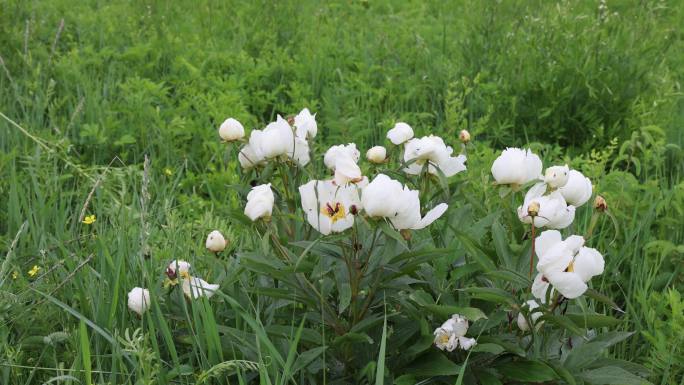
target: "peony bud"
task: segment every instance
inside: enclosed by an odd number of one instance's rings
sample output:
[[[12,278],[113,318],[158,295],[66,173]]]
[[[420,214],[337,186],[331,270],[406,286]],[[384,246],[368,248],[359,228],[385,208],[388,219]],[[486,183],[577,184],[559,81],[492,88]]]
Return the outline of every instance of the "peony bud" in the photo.
[[[597,195],[594,202],[594,207],[597,211],[601,212],[605,212],[608,208],[606,200],[602,197],[603,196]]]
[[[461,130],[459,134],[459,138],[460,140],[463,144],[467,144],[471,139],[470,133],[466,130]]]
[[[374,146],[368,150],[366,156],[369,161],[373,163],[379,164],[384,162],[386,158],[386,151],[385,147],[381,146]]]
[[[540,204],[536,201],[534,201],[530,203],[528,207],[528,214],[529,216],[534,218],[535,217],[539,214],[540,206]]]
[[[129,309],[140,315],[149,309],[150,303],[150,295],[148,290],[138,287],[134,287],[128,294],[128,305]]]
[[[227,118],[221,125],[219,129],[219,134],[221,139],[228,142],[238,140],[243,138],[245,134],[245,131],[243,126],[240,122],[233,118]]]
[[[213,230],[208,236],[205,244],[207,249],[215,253],[223,251],[227,247],[227,242],[223,235],[217,230]]]

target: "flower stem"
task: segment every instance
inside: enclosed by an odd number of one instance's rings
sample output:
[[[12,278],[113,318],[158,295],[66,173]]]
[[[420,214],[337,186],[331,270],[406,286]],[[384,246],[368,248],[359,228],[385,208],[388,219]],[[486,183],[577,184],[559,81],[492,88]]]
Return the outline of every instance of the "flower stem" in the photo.
[[[531,279],[533,271],[534,262],[535,248],[535,230],[534,217],[531,226],[531,239],[532,243],[531,248],[530,263],[529,278]]]

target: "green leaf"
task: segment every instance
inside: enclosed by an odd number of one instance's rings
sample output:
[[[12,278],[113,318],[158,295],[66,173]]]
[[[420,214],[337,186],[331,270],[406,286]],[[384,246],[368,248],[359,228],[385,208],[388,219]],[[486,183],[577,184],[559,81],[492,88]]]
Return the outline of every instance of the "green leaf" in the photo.
[[[477,344],[473,349],[474,352],[483,352],[490,353],[496,355],[497,355],[501,353],[506,350],[501,346],[497,344],[491,343],[485,343],[481,344]]]
[[[399,232],[392,228],[388,222],[384,220],[379,220],[377,223],[382,232],[389,237],[395,240],[402,245],[404,249],[409,250],[408,246],[407,246],[406,242]]]
[[[511,361],[501,364],[495,366],[496,370],[507,378],[517,381],[534,382],[540,382],[551,381],[559,379],[556,373],[553,369],[543,362],[535,360],[520,360],[518,361]]]
[[[383,330],[382,334],[380,347],[378,355],[376,372],[375,377],[375,385],[384,385],[385,356],[387,332],[387,317],[385,312],[385,314],[383,325]]]
[[[82,362],[84,370],[84,374],[86,381],[87,385],[92,385],[92,367],[89,338],[87,331],[86,324],[83,319],[81,319],[79,325],[80,346]]]
[[[451,361],[443,353],[436,351],[432,351],[420,357],[406,368],[406,372],[418,377],[446,376],[449,375],[458,375],[460,371],[460,366]]]
[[[532,283],[530,279],[526,276],[514,271],[510,270],[497,270],[485,273],[489,277],[498,279],[509,282],[518,288],[530,287]]]
[[[584,328],[597,328],[614,326],[621,323],[621,320],[615,318],[611,316],[599,314],[591,314],[571,313],[564,315],[578,326]]]
[[[473,322],[483,318],[485,319],[488,317],[480,309],[472,307],[465,307],[446,305],[426,304],[421,307],[443,318],[448,318],[455,314],[459,314],[465,316],[469,321]]]
[[[579,377],[590,384],[595,385],[652,385],[652,383],[625,370],[619,367],[611,366],[595,369],[579,373],[578,377]]]
[[[462,289],[470,294],[474,298],[481,299],[486,301],[504,304],[512,305],[516,304],[515,298],[508,292],[504,290],[499,288],[489,287],[474,287],[470,288]]]
[[[417,383],[416,378],[414,375],[410,374],[405,374],[395,379],[393,384],[396,385],[414,385]]]
[[[545,320],[556,325],[561,327],[561,328],[565,329],[574,335],[579,336],[585,336],[585,331],[572,322],[568,317],[560,315],[544,314],[539,320]]]
[[[584,294],[588,297],[608,305],[615,310],[624,313],[624,311],[611,299],[607,296],[593,289],[589,288]]]
[[[456,236],[461,242],[469,253],[468,254],[474,261],[481,265],[485,272],[495,271],[496,267],[489,253],[485,249],[478,245],[476,241],[465,234],[458,232],[455,228]]]
[[[507,240],[505,231],[503,227],[496,219],[492,224],[491,228],[492,232],[492,237],[496,253],[503,265],[509,269],[513,269],[513,264],[512,259],[510,253],[510,249]]]

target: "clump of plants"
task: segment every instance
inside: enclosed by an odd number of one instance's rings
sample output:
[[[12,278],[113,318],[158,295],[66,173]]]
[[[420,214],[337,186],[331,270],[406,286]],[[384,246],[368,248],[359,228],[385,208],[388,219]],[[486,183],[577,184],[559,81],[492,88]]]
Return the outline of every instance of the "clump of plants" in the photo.
[[[279,309],[272,323],[298,326],[296,348],[304,359],[297,378],[284,378],[300,383],[380,383],[413,384],[429,378],[439,383],[491,384],[512,383],[646,383],[638,374],[645,372],[640,365],[603,357],[605,351],[632,333],[609,331],[621,311],[611,299],[591,288],[591,279],[604,273],[605,256],[591,245],[591,235],[609,204],[600,196],[594,196],[592,180],[563,164],[544,168],[542,159],[528,149],[506,148],[491,166],[491,180],[471,180],[466,167],[468,149],[472,146],[470,134],[463,130],[457,139],[432,136],[415,137],[413,127],[401,121],[387,132],[388,145],[368,148],[364,161],[355,143],[337,144],[316,156],[318,127],[315,115],[306,108],[294,117],[278,119],[246,136],[244,126],[234,118],[224,121],[218,133],[240,164],[244,183],[252,186],[242,197],[245,209],[230,219],[247,234],[247,241],[233,246],[227,258],[258,275],[255,290],[263,307]],[[164,267],[169,295],[178,287],[188,300],[240,309],[241,304],[222,290],[221,282],[209,283],[196,275],[190,263],[177,259]],[[475,220],[462,211],[466,183],[494,183],[499,195],[487,200],[488,216]],[[129,307],[142,317],[156,299],[145,289],[134,288],[129,295]],[[235,345],[223,352],[233,360],[257,360],[254,346]],[[585,235],[569,232],[578,210],[594,210]],[[230,243],[218,229],[206,237],[207,251],[221,254]],[[275,359],[263,361],[258,376],[280,376],[288,365]]]

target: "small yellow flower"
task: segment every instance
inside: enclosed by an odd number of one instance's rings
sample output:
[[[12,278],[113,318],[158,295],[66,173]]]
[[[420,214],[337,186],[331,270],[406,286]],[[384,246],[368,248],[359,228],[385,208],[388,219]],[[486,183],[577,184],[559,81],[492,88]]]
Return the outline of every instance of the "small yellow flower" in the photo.
[[[18,277],[18,273],[17,271],[13,271],[12,276],[13,279],[17,279]]]
[[[173,175],[173,171],[169,168],[168,167],[163,169],[164,173],[164,174],[168,176],[172,176]]]
[[[39,266],[35,265],[31,268],[32,269],[28,271],[28,275],[32,277],[36,276],[41,269]]]
[[[93,224],[96,220],[96,216],[94,214],[92,215],[86,216],[82,222],[83,223],[87,225]]]

